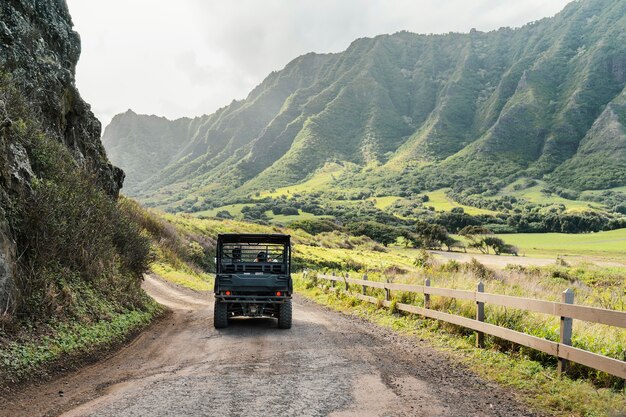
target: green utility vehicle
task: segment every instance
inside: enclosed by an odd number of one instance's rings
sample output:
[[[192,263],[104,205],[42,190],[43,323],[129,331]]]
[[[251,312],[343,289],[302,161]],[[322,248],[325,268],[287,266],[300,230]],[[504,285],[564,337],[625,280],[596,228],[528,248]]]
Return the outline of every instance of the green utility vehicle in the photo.
[[[292,328],[292,299],[293,285],[290,273],[291,255],[290,236],[282,234],[219,234],[217,238],[214,319],[214,328],[226,328],[230,318],[242,316],[251,317],[274,317],[278,319],[278,327],[282,329]]]

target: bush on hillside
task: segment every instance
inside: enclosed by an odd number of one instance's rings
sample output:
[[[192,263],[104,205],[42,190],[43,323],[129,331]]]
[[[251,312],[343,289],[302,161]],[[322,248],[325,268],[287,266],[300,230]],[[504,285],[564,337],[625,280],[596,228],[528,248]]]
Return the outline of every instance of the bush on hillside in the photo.
[[[88,167],[80,166],[65,146],[43,132],[22,96],[6,77],[0,77],[0,95],[4,122],[0,138],[2,143],[25,149],[32,172],[25,168],[20,173],[25,182],[22,189],[2,190],[0,201],[16,244],[18,257],[10,312],[13,318],[3,321],[16,324],[22,321],[33,322],[66,317],[88,322],[109,318],[112,314],[145,307],[146,297],[139,286],[149,258],[149,240],[114,199],[106,194],[96,176]],[[2,169],[6,168],[6,161],[1,161]]]
[[[101,318],[109,313],[105,308],[99,309],[100,304],[92,305],[88,302],[101,298],[110,301],[109,307],[114,305],[119,309],[140,307],[144,301],[140,286],[142,275],[148,266],[149,239],[140,232],[139,227],[123,209],[98,186],[95,177],[77,166],[65,146],[43,135],[37,135],[30,144],[29,154],[36,177],[31,182],[32,192],[20,202],[14,224],[17,247],[20,254],[18,278],[16,284],[16,313],[22,317],[42,319],[58,316],[73,316],[88,320]]]
[[[295,221],[289,224],[289,227],[293,229],[300,229],[312,235],[317,235],[326,232],[331,232],[342,228],[337,224],[331,220],[327,219],[320,219],[314,218],[312,219],[306,219]]]
[[[368,237],[375,241],[380,243],[386,246],[396,241],[398,237],[402,235],[402,229],[373,221],[366,221],[364,222],[357,222],[351,223],[347,226],[347,230],[354,236],[359,236],[363,235]]]

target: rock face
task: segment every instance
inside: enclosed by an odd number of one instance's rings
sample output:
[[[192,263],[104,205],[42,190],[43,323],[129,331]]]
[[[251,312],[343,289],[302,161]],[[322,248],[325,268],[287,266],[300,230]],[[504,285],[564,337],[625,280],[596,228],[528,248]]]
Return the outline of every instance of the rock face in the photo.
[[[72,28],[73,24],[65,0],[3,0],[0,4],[0,74],[7,77],[26,99],[45,132],[67,146],[79,166],[94,173],[103,189],[113,197],[117,196],[122,185],[124,177],[123,171],[109,163],[100,140],[101,125],[90,110],[90,106],[82,100],[75,86],[75,67],[80,54],[80,37]],[[15,246],[7,222],[7,207],[15,196],[28,192],[32,172],[26,151],[17,141],[5,132],[5,127],[12,122],[7,116],[6,103],[0,97],[0,189],[2,206],[0,210],[0,315],[7,308],[10,293],[9,289],[14,266]]]

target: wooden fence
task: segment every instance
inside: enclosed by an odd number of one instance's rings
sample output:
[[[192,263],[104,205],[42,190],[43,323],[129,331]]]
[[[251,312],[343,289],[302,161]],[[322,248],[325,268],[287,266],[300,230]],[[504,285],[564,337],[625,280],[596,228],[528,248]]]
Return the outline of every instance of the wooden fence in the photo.
[[[626,328],[626,312],[605,309],[579,305],[574,305],[574,292],[570,289],[563,292],[562,302],[557,302],[486,293],[482,282],[478,284],[476,291],[431,287],[427,278],[424,285],[416,285],[368,281],[366,274],[362,279],[322,274],[316,274],[317,279],[329,280],[334,287],[337,282],[344,284],[346,291],[350,291],[349,284],[361,286],[363,291],[352,294],[357,298],[372,303],[377,304],[381,302],[378,298],[366,295],[366,287],[385,290],[385,298],[381,303],[388,308],[391,304],[391,291],[401,291],[424,294],[424,307],[400,303],[394,304],[397,310],[420,315],[471,329],[477,332],[476,347],[484,347],[484,333],[503,339],[558,357],[558,373],[566,371],[568,360],[626,379],[626,362],[580,349],[571,346],[572,334],[572,319],[618,327]],[[551,315],[560,317],[560,336],[559,343],[484,322],[485,316],[484,309],[485,303]],[[430,299],[432,295],[472,301],[476,302],[476,320],[430,309]]]

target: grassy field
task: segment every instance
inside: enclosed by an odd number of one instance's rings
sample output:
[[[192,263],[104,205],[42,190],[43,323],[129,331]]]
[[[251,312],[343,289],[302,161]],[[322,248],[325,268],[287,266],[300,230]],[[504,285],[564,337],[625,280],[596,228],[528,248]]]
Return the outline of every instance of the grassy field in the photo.
[[[620,192],[626,194],[626,186],[621,186],[623,187],[617,187],[606,190],[591,190],[583,191],[580,195],[584,197],[587,196],[596,196],[601,194],[605,192],[606,191]]]
[[[169,264],[160,262],[155,262],[150,266],[151,271],[157,275],[173,283],[180,285],[199,291],[211,291],[213,288],[213,275],[208,273],[200,273],[175,267]]]
[[[386,196],[382,197],[372,197],[367,200],[374,202],[375,207],[380,208],[378,209],[383,210],[390,206],[398,200],[402,198],[401,197],[393,196]]]
[[[229,212],[232,217],[239,220],[243,219],[242,209],[248,206],[252,206],[255,204],[233,204],[197,212],[191,214],[195,217],[216,217],[217,213],[223,211]],[[304,212],[300,209],[298,215],[281,215],[283,214],[276,215],[270,210],[263,213],[269,218],[271,223],[285,225],[297,220],[316,218],[332,218],[332,216],[319,216],[309,213]]]
[[[228,205],[215,208],[209,210],[205,210],[193,213],[194,216],[199,217],[215,217],[219,211],[226,211],[230,213],[233,217],[237,218],[242,216],[242,209],[248,206],[252,206],[255,204],[231,204],[233,205]]]
[[[553,256],[560,255],[591,256],[606,259],[611,259],[626,260],[626,229],[618,229],[618,230],[581,234],[544,233],[540,234],[522,233],[524,234],[502,234],[497,236],[501,238],[507,243],[512,244],[518,247],[521,253],[529,255],[546,255]]]
[[[298,215],[281,215],[283,214],[276,215],[270,210],[264,213],[270,218],[270,222],[274,224],[287,225],[294,221],[306,219],[317,218],[332,218],[332,216],[323,215],[321,216],[310,213],[304,212],[300,209]]]
[[[605,208],[600,204],[587,201],[577,200],[571,200],[563,198],[555,194],[546,194],[541,191],[547,186],[541,181],[537,181],[537,185],[527,188],[519,190],[515,190],[515,187],[520,185],[524,180],[520,179],[506,187],[498,195],[512,195],[519,199],[523,199],[535,204],[558,205],[563,204],[568,212],[573,212],[589,210],[601,210]]]
[[[260,193],[259,198],[270,197],[274,198],[282,196],[287,196],[295,194],[311,192],[313,190],[319,190],[324,188],[333,182],[337,178],[342,175],[345,170],[344,166],[334,163],[329,163],[317,172],[308,180],[299,184],[279,188],[273,191],[269,191]]]
[[[424,204],[426,207],[431,206],[437,211],[450,211],[452,208],[459,207],[463,208],[465,212],[471,215],[488,214],[497,214],[494,211],[463,205],[456,202],[449,198],[445,193],[447,189],[440,189],[425,194],[429,197],[429,201],[425,202]]]

